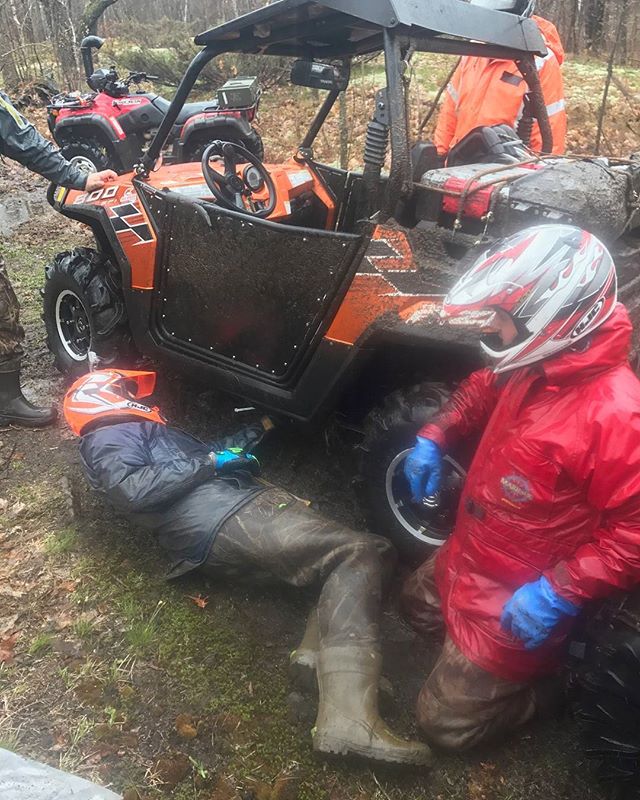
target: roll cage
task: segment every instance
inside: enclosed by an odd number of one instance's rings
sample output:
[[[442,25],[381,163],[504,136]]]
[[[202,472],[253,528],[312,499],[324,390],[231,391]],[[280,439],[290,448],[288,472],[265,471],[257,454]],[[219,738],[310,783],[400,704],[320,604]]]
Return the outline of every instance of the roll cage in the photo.
[[[509,59],[515,62],[528,85],[541,132],[543,152],[551,152],[552,138],[535,63],[535,55],[546,56],[546,46],[534,21],[508,13],[492,11],[456,0],[348,0],[280,0],[197,35],[194,42],[203,48],[190,63],[167,112],[137,172],[146,177],[159,157],[170,131],[198,76],[207,63],[223,53],[244,53],[342,62],[344,80],[328,94],[301,145],[302,150],[309,150],[320,128],[341,92],[348,85],[349,63],[354,56],[384,52],[391,151],[391,164],[385,206],[391,209],[400,200],[409,198],[413,189],[404,76],[410,52],[427,52]]]

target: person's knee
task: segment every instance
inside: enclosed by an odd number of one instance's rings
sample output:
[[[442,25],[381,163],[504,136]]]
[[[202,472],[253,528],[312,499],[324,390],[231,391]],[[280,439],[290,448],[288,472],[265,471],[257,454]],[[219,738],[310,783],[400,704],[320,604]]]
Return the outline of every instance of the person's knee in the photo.
[[[419,726],[429,743],[443,750],[451,752],[457,752],[466,750],[481,742],[484,737],[485,726],[479,721],[456,712],[444,704],[432,693],[426,688],[422,689],[416,707],[416,715]]]
[[[388,562],[395,564],[396,558],[396,552],[392,543],[388,540],[379,536],[363,532],[350,531],[350,535],[344,540],[349,549],[377,561]]]

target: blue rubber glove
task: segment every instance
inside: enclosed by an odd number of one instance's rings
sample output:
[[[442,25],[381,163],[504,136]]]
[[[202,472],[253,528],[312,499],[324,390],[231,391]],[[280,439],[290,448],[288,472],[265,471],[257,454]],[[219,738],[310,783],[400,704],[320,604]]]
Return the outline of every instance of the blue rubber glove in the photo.
[[[502,628],[523,641],[525,649],[529,650],[539,647],[549,636],[556,625],[566,616],[576,616],[581,609],[556,593],[547,579],[543,576],[537,581],[525,584],[517,590],[505,605],[500,620]]]
[[[234,447],[220,451],[217,451],[210,454],[216,469],[217,475],[225,475],[237,470],[243,470],[251,472],[253,474],[258,474],[260,470],[260,465],[258,459],[254,456],[250,454],[244,453],[242,449]]]
[[[406,459],[404,465],[404,472],[410,486],[413,502],[420,503],[424,497],[434,495],[439,491],[442,475],[442,454],[439,446],[430,439],[418,436],[416,445]]]

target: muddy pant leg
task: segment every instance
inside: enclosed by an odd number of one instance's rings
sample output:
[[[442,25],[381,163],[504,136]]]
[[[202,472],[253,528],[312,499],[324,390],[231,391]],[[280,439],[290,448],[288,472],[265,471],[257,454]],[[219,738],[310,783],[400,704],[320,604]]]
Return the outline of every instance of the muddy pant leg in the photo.
[[[427,636],[444,635],[444,622],[441,607],[441,603],[435,581],[435,567],[436,553],[427,560],[414,572],[408,578],[403,585],[400,599],[401,611],[411,626],[419,633]]]
[[[533,688],[527,684],[514,683],[498,678],[469,661],[457,648],[450,637],[446,636],[443,648],[434,668],[422,687],[417,703],[416,714],[420,725],[431,743],[450,750],[463,750],[512,730],[530,719],[535,711],[535,697]],[[436,553],[408,578],[403,587],[401,598],[402,610],[410,624],[421,634],[429,636],[445,632],[441,604],[435,581]]]
[[[421,689],[417,704],[418,721],[426,736],[431,743],[450,750],[465,750],[484,741],[498,737],[515,729],[533,717],[535,710],[535,695],[533,687],[528,684],[510,682],[493,675],[474,664],[461,653],[451,639],[447,636],[442,652],[432,672]]]
[[[211,549],[205,568],[246,574],[260,573],[295,586],[319,586],[318,615],[320,639],[323,647],[351,644],[373,645],[379,639],[379,619],[382,590],[394,566],[394,551],[387,540],[364,533],[359,533],[324,518],[283,490],[274,489],[263,492],[224,523]]]
[[[0,255],[0,372],[12,372],[18,369],[23,353],[22,343],[24,339],[24,331],[19,322],[19,304],[12,286],[7,275],[2,257]]]

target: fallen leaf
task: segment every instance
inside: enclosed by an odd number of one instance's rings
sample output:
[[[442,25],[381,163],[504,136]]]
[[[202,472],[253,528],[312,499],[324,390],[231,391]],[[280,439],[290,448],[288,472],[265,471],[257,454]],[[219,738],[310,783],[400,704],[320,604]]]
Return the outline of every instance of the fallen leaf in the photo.
[[[192,739],[196,737],[198,733],[197,728],[197,723],[191,715],[185,714],[179,714],[175,721],[175,727],[178,734],[183,738],[188,739]]]
[[[208,596],[204,597],[199,594],[195,596],[186,596],[190,599],[200,608],[204,609],[207,605],[209,600]]]
[[[0,618],[0,637],[10,633],[14,632],[16,623],[21,613],[19,612],[15,614],[7,617]]]
[[[156,764],[155,769],[156,774],[159,780],[170,788],[177,786],[191,771],[191,763],[186,755],[180,753],[176,753],[161,757]]]
[[[65,591],[72,593],[76,591],[78,581],[74,580],[66,580],[61,582],[57,585],[57,589]]]
[[[0,587],[0,595],[7,597],[14,598],[21,598],[27,592],[13,589],[9,586]]]
[[[16,501],[9,511],[10,516],[15,518],[22,514],[27,507],[25,503],[20,501]]]
[[[0,663],[10,664],[13,660],[14,655],[13,650],[19,634],[18,632],[17,632],[3,639],[0,639]]]

